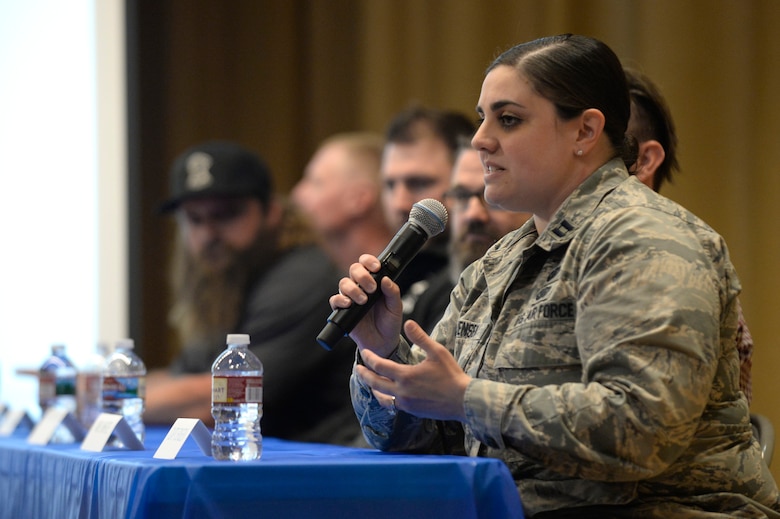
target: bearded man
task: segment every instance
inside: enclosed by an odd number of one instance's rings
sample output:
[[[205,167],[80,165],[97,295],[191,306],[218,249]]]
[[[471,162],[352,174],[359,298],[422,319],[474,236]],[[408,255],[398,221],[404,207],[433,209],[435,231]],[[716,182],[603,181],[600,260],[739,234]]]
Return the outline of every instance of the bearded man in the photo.
[[[174,304],[168,317],[181,342],[180,352],[168,370],[150,373],[147,382],[147,397],[144,418],[147,423],[171,423],[180,417],[198,417],[210,426],[211,377],[211,364],[224,349],[227,333],[250,334],[251,349],[264,364],[263,435],[285,439],[350,444],[360,433],[350,402],[348,383],[354,352],[343,350],[325,351],[315,341],[330,311],[327,300],[341,276],[300,218],[274,195],[270,171],[257,155],[234,143],[215,140],[190,148],[176,160],[171,170],[172,198],[163,204],[163,212],[175,214],[178,230],[171,271]]]

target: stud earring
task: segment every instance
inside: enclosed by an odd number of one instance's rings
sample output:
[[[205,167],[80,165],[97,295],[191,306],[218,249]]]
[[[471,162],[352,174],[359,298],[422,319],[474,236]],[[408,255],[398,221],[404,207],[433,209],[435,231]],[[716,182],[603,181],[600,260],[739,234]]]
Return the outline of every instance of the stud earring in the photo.
[[[583,155],[583,150],[579,149],[581,150],[577,150],[576,154],[578,157]]]

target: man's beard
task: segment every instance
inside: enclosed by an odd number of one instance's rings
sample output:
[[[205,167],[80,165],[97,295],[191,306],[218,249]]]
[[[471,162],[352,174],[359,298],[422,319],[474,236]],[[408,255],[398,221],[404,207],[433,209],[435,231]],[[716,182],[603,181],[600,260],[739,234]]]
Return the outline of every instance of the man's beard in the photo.
[[[171,281],[174,301],[169,316],[169,323],[176,329],[182,347],[195,344],[223,344],[227,334],[238,332],[235,328],[240,322],[247,292],[251,286],[275,259],[277,238],[276,233],[264,230],[259,232],[257,237],[249,249],[237,251],[220,242],[212,242],[202,256],[224,258],[217,267],[209,262],[188,252],[183,239],[179,239],[174,252],[171,271]]]
[[[465,268],[475,261],[483,256],[487,251],[502,235],[498,235],[498,231],[478,221],[470,221],[465,229],[460,234],[450,241],[449,247],[450,255],[450,276],[454,283],[456,282]],[[476,242],[465,239],[465,236],[475,234],[484,235],[487,240],[481,240]]]

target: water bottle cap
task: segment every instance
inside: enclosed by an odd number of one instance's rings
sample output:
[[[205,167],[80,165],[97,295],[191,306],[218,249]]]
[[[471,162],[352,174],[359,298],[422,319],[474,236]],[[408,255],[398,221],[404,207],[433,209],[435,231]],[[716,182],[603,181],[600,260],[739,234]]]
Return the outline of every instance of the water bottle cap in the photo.
[[[250,345],[250,336],[247,334],[227,334],[226,344],[231,345]]]
[[[126,339],[121,339],[116,342],[116,349],[126,349],[130,350],[134,349],[134,340],[129,338],[124,338]]]
[[[65,344],[53,344],[52,343],[51,348],[52,353],[60,353],[64,352],[65,348]]]

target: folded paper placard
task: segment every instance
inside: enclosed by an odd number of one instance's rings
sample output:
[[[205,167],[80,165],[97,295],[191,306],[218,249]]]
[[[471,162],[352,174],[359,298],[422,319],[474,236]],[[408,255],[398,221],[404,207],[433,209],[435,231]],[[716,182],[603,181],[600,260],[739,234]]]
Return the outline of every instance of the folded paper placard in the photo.
[[[85,431],[83,427],[73,414],[65,409],[57,407],[51,407],[45,411],[41,419],[33,428],[27,439],[28,443],[38,445],[46,445],[51,441],[60,425],[64,426],[70,433],[74,442],[79,442],[83,440],[85,436]]]
[[[2,422],[0,422],[0,437],[9,436],[20,426],[24,426],[29,429],[33,429],[34,423],[24,409],[12,409],[6,411],[2,418]]]
[[[81,445],[82,450],[97,452],[101,452],[107,444],[112,434],[116,435],[126,449],[133,450],[144,450],[144,446],[122,415],[107,413],[101,413],[90,428]]]
[[[211,434],[201,420],[192,418],[179,418],[175,422],[158,448],[153,457],[161,459],[174,459],[177,455],[187,438],[191,435],[204,455],[211,456]]]

